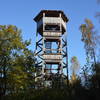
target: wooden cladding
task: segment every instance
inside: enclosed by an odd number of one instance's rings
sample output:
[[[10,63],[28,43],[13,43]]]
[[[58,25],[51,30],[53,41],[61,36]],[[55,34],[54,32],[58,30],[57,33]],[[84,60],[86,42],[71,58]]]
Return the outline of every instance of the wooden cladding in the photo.
[[[61,60],[62,59],[62,55],[59,54],[59,55],[54,54],[50,55],[48,55],[44,54],[43,57],[45,60]]]
[[[43,36],[48,36],[53,37],[51,36],[55,37],[58,37],[62,35],[61,32],[43,32]]]
[[[44,17],[42,18],[37,22],[37,29],[38,29],[38,31],[40,31],[42,27],[42,31],[44,31],[47,30],[45,28],[46,25],[58,25],[59,27],[61,26],[64,29],[64,31],[66,31],[66,22],[61,17]],[[60,28],[59,29],[58,31],[61,31]],[[44,29],[43,29],[43,26],[44,26]],[[59,25],[61,25],[59,26]],[[52,31],[52,30],[51,31]]]

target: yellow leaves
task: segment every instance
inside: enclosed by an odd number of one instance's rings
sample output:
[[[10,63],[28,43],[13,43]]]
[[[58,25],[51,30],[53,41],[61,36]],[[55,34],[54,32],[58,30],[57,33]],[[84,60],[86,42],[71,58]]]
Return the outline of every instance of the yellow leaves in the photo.
[[[13,39],[13,43],[16,44],[18,44],[20,40],[19,39],[18,37],[17,37]]]
[[[6,29],[6,31],[9,35],[9,33],[14,34],[14,35],[19,34],[19,31],[16,26],[10,25],[8,25]]]
[[[14,45],[17,49],[20,48],[22,49],[26,47],[25,46],[24,44],[19,37],[15,37],[17,38],[12,39],[13,47]]]
[[[6,47],[6,48],[6,52],[8,49],[7,48],[12,47],[14,49],[20,50],[25,48],[28,44],[29,45],[28,41],[26,46],[26,44],[27,43],[23,42],[22,38],[20,32],[21,34],[21,30],[20,30],[15,26],[11,25],[5,26],[7,25],[0,25],[0,42],[1,40],[0,44],[2,41],[3,44],[1,45]]]
[[[85,20],[85,21],[87,25],[87,26],[89,29],[93,29],[94,27],[94,26],[91,21],[92,20],[86,19]]]
[[[75,73],[73,71],[72,75],[71,80],[74,81],[77,79]]]
[[[7,30],[5,31],[12,33],[14,33],[14,31],[11,26],[8,26]]]
[[[90,31],[87,35],[88,39],[91,39],[91,34]]]
[[[85,20],[85,24],[82,24],[80,27],[81,33],[82,31],[82,41],[86,43],[88,45],[92,45],[93,39],[92,38],[94,26],[91,21],[92,20],[86,19]]]
[[[5,37],[9,39],[10,38],[14,38],[17,37],[15,36],[20,37],[20,35],[21,31],[15,26],[11,25],[0,25],[0,37],[5,38]]]

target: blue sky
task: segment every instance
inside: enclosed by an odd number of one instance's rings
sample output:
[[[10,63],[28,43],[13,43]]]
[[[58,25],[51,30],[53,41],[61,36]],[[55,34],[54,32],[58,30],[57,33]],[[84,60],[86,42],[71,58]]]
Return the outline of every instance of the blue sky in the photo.
[[[100,5],[97,4],[96,0],[0,0],[0,24],[5,25],[5,24],[7,25],[11,24],[15,25],[21,29],[22,29],[22,33],[23,37],[24,40],[32,38],[32,44],[30,47],[30,49],[34,50],[35,44],[35,40],[36,24],[33,20],[33,18],[41,11],[39,10],[45,9],[63,10],[68,18],[69,18],[69,22],[67,23],[68,41],[68,51],[69,59],[73,56],[77,56],[79,61],[81,65],[85,64],[85,54],[84,45],[81,41],[81,34],[79,30],[79,26],[83,23],[85,18],[88,18],[92,20],[96,27],[96,29],[98,29],[100,25],[99,26],[98,20],[94,17],[97,11],[100,11]],[[70,60],[69,61],[70,63]]]

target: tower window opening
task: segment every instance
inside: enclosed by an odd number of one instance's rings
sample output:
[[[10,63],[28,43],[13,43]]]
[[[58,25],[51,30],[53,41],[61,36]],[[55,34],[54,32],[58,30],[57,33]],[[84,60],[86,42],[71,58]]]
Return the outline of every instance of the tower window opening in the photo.
[[[50,31],[60,31],[60,26],[58,25],[45,25],[45,30]]]
[[[45,17],[59,17],[59,13],[45,13]]]
[[[55,73],[55,74],[59,72],[60,68],[59,70],[59,64],[49,64],[47,63],[45,67],[45,72],[49,74],[50,73]]]
[[[51,54],[61,53],[60,50],[60,42],[52,42],[48,41],[50,42],[46,41],[45,46],[46,50],[45,51],[46,54],[50,54],[53,53]]]

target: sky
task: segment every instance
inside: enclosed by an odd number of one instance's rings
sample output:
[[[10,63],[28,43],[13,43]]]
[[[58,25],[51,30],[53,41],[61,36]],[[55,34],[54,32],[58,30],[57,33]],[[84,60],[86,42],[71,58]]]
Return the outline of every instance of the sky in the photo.
[[[22,36],[24,40],[32,39],[32,43],[30,47],[29,48],[34,51],[35,44],[36,24],[33,20],[33,19],[40,11],[45,9],[46,10],[61,10],[65,13],[69,20],[69,21],[67,24],[67,32],[68,50],[69,64],[70,62],[70,58],[73,56],[77,56],[77,57],[79,61],[82,66],[85,64],[85,58],[86,58],[85,54],[84,45],[81,41],[81,34],[79,28],[80,25],[84,23],[84,19],[87,18],[88,18],[93,21],[93,22],[96,27],[97,30],[100,26],[98,21],[95,17],[96,12],[100,11],[100,6],[98,3],[97,5],[97,0],[0,0],[0,24],[3,25],[11,25],[9,24],[15,25],[20,29],[22,30]]]

